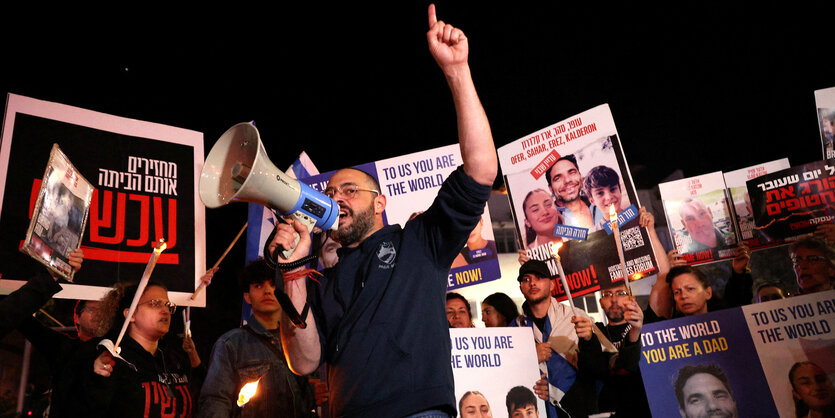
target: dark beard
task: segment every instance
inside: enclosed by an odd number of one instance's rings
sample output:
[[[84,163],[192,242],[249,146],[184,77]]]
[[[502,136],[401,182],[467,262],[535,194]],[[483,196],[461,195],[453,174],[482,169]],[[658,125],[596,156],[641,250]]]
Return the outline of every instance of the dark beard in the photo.
[[[623,310],[619,310],[621,311],[612,311],[611,314],[607,312],[605,313],[610,323],[611,322],[620,322],[624,321],[625,318]]]
[[[529,304],[534,305],[541,303],[547,299],[550,298],[550,294],[547,294],[537,299],[531,299],[529,303]]]
[[[335,241],[340,243],[342,247],[347,247],[362,240],[369,231],[373,228],[375,217],[373,210],[373,203],[366,208],[366,209],[356,213],[352,212],[353,221],[349,226],[330,233],[330,237]]]

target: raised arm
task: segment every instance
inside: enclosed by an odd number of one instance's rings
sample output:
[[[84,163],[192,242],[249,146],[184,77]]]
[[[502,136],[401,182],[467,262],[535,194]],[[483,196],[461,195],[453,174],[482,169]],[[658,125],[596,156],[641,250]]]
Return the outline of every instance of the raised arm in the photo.
[[[451,91],[456,111],[460,146],[465,172],[478,183],[485,185],[493,185],[498,169],[497,156],[489,123],[474,86],[468,63],[468,40],[462,31],[437,19],[434,4],[429,7],[429,29],[427,36],[430,52],[445,75]]]

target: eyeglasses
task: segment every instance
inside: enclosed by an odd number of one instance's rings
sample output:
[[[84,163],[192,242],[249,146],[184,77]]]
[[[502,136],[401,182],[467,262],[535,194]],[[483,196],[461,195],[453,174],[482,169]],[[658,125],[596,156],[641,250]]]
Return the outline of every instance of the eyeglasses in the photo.
[[[611,298],[615,296],[620,297],[624,297],[628,296],[628,292],[624,290],[619,290],[617,291],[603,291],[602,294],[602,298]]]
[[[153,308],[158,310],[164,308],[170,312],[168,313],[174,314],[177,306],[173,303],[169,301],[165,301],[160,299],[153,299],[141,303],[138,305],[149,304]]]
[[[826,257],[818,255],[812,255],[804,258],[802,257],[794,257],[791,259],[793,266],[797,266],[804,261],[810,263],[817,263],[827,261]]]
[[[365,191],[375,193],[378,195],[382,194],[378,190],[365,188],[359,186],[355,184],[347,183],[349,184],[344,184],[336,188],[330,187],[324,190],[324,194],[330,198],[334,198],[338,194],[343,196],[347,200],[353,199],[358,191]]]

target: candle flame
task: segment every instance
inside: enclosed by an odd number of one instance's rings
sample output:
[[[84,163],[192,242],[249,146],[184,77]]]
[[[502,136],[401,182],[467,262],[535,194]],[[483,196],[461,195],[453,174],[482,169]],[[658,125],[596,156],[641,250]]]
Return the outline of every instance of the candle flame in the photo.
[[[167,244],[165,240],[161,238],[158,242],[157,245],[157,246],[154,251],[159,254],[160,253],[164,251],[167,247]]]
[[[241,407],[249,401],[257,392],[258,385],[260,380],[260,378],[254,382],[250,382],[244,385],[239,393],[239,396],[237,402],[237,406]]]
[[[552,243],[554,242],[550,243],[549,244],[549,248],[551,253],[554,257],[558,257],[559,256],[558,251],[563,245],[563,243],[561,242]]]
[[[609,211],[610,221],[614,221],[617,219],[617,215],[614,204],[611,204],[610,207]]]

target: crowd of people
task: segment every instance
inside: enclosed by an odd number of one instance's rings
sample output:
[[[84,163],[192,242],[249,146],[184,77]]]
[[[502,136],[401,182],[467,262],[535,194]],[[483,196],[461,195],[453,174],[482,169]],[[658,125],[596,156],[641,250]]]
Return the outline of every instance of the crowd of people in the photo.
[[[30,315],[61,289],[57,279],[44,274],[32,278],[19,290],[0,301],[0,337],[17,328],[50,357],[53,380],[50,416],[250,416],[317,417],[326,403],[328,416],[439,417],[492,416],[489,401],[478,391],[469,391],[455,400],[449,328],[476,326],[468,299],[447,291],[447,275],[466,245],[485,245],[474,240],[499,166],[490,128],[475,89],[468,64],[468,40],[462,31],[438,19],[431,5],[427,38],[431,54],[447,79],[455,106],[463,164],[446,179],[432,205],[404,225],[383,225],[386,198],[374,177],[355,168],[335,172],[324,192],[339,203],[338,229],[328,238],[340,246],[320,277],[307,267],[281,267],[309,255],[312,240],[301,222],[278,225],[265,257],[246,267],[239,277],[240,290],[253,312],[244,325],[219,337],[206,364],[200,359],[188,334],[182,339],[168,334],[176,307],[170,300],[163,278],[155,278],[143,287],[135,283],[119,284],[100,301],[79,301],[74,317],[78,338],[56,333],[33,321]],[[555,279],[544,262],[527,258],[522,251],[517,280],[525,301],[520,310],[511,298],[502,292],[487,296],[481,305],[481,319],[487,327],[531,327],[542,379],[510,390],[505,401],[509,417],[538,415],[536,396],[545,401],[547,417],[584,417],[601,412],[613,412],[618,418],[651,416],[639,368],[643,324],[761,301],[790,296],[774,282],[753,289],[749,248],[740,243],[722,296],[700,269],[688,266],[676,250],[664,253],[650,212],[640,208],[640,225],[648,230],[660,269],[646,308],[642,309],[624,285],[601,290],[600,304],[608,320],[595,324],[587,314],[554,299]],[[548,169],[549,190],[533,189],[523,201],[529,247],[551,241],[555,222],[599,229],[605,221],[600,208],[622,202],[620,176],[608,167],[596,167],[584,182],[573,159],[565,156]],[[799,240],[789,248],[800,295],[830,289],[835,275],[835,254],[827,242],[835,242],[835,229],[825,226],[820,237]],[[789,376],[800,416],[835,416],[835,389],[818,364],[796,363]],[[680,371],[676,384],[682,416],[708,416],[689,399],[722,397],[725,416],[738,415],[725,378],[710,369]],[[284,292],[307,325],[295,326],[283,313],[277,294]],[[118,341],[123,324],[128,324],[117,353],[101,347],[102,340]],[[74,269],[80,270],[84,255],[79,249],[68,257]],[[719,388],[706,394],[698,392],[695,381],[705,381]],[[249,399],[241,390],[250,385],[259,387]],[[214,269],[202,278],[208,285]]]

